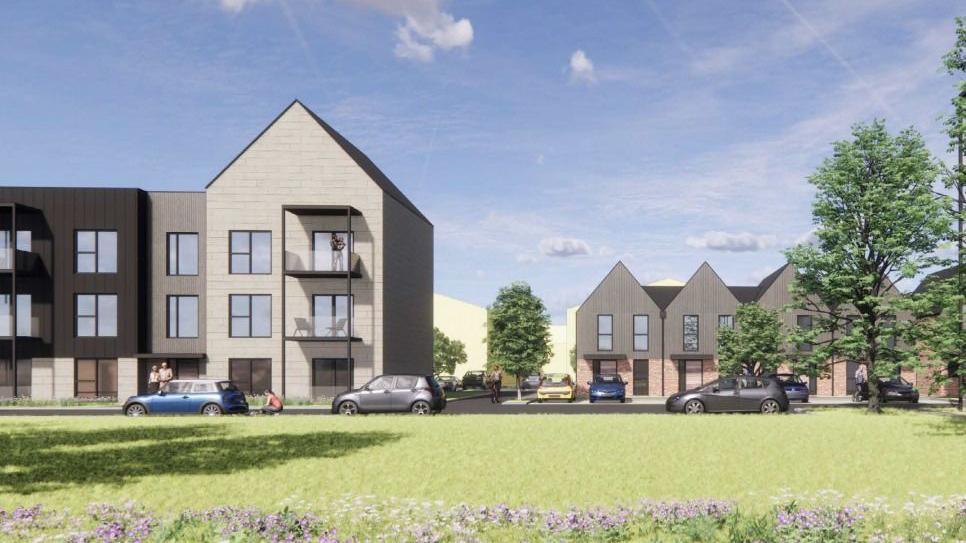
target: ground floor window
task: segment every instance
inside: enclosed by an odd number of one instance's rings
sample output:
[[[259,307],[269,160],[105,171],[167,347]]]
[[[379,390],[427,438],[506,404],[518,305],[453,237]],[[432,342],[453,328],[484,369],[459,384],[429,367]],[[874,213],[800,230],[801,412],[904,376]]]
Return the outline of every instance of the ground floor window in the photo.
[[[634,395],[649,395],[649,360],[645,359],[635,359],[633,362],[633,391]]]
[[[595,360],[593,363],[593,371],[594,375],[617,375],[618,373],[616,360]]]
[[[229,378],[236,386],[240,390],[249,395],[258,395],[263,394],[266,389],[271,389],[272,382],[271,367],[272,363],[271,359],[229,359]]]
[[[75,398],[117,398],[117,359],[75,359]]]
[[[313,359],[312,384],[312,392],[313,398],[320,398],[324,397],[331,398],[340,393],[351,388],[352,384],[352,361],[344,358],[319,358]]]
[[[10,359],[4,359],[0,361],[0,398],[31,397],[31,385],[32,361],[28,359],[17,360],[15,365]]]

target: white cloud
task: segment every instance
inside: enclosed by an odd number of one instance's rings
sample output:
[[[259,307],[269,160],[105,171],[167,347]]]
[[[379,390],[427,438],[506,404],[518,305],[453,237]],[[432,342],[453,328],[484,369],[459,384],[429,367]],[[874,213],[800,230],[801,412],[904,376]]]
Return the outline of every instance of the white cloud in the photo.
[[[817,240],[816,234],[817,228],[812,228],[799,236],[794,240],[793,245],[808,244],[815,244]]]
[[[699,237],[688,237],[685,242],[689,246],[695,248],[729,252],[748,252],[764,250],[774,246],[778,240],[775,235],[757,235],[745,232],[739,233],[731,233],[716,231],[710,231]]]
[[[582,49],[577,49],[571,56],[569,64],[569,70],[571,81],[578,82],[593,83],[597,82],[594,64]]]
[[[474,29],[468,18],[456,19],[452,14],[442,11],[439,0],[347,0],[352,3],[373,9],[395,17],[401,17],[405,20],[396,28],[397,42],[393,51],[397,57],[420,62],[429,62],[433,60],[436,50],[466,49],[474,39]]]
[[[239,13],[245,9],[261,1],[262,0],[218,0],[219,7],[223,10],[230,13]]]
[[[516,262],[523,264],[534,264],[539,262],[539,258],[535,255],[530,253],[521,253],[516,256]]]
[[[587,255],[591,253],[590,247],[586,241],[580,239],[570,238],[552,237],[542,239],[539,243],[539,250],[543,255],[551,257],[565,258],[574,256]]]

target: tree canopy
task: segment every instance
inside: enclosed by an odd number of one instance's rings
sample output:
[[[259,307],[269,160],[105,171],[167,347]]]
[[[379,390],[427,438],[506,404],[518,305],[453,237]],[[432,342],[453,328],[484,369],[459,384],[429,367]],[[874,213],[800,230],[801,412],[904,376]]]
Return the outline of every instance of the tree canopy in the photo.
[[[766,309],[755,303],[739,304],[735,317],[735,326],[731,328],[719,328],[718,335],[719,372],[723,375],[744,374],[760,375],[775,372],[784,360],[784,336],[782,324],[778,312]]]
[[[465,345],[462,341],[451,339],[438,328],[434,327],[434,341],[433,346],[434,368],[434,372],[438,374],[453,374],[457,365],[466,363],[467,357]]]
[[[520,397],[519,383],[521,378],[527,375],[538,373],[548,362],[552,353],[550,329],[550,316],[542,300],[533,293],[531,288],[526,282],[514,282],[508,286],[501,288],[489,312],[490,323],[487,342],[492,363],[498,366],[505,372],[516,375],[518,383],[518,397]]]

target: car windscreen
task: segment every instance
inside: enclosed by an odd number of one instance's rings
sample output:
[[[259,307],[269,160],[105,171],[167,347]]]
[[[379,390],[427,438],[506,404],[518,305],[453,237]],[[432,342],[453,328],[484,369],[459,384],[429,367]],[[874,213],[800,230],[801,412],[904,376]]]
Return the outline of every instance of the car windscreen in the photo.
[[[563,374],[550,374],[544,377],[542,384],[545,386],[566,386],[570,385],[570,380],[569,375]]]
[[[777,379],[783,384],[805,384],[800,377],[796,375],[776,375]]]
[[[598,384],[617,384],[621,383],[619,376],[615,375],[597,375],[593,381]]]
[[[883,379],[882,382],[886,384],[896,385],[911,386],[911,383],[910,383],[900,376],[889,379]]]

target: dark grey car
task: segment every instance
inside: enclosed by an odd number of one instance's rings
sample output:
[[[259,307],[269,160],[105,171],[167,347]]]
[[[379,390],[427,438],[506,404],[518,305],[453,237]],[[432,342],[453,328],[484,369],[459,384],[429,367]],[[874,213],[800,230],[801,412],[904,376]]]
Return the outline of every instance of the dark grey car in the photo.
[[[709,412],[757,412],[768,414],[787,411],[789,406],[788,398],[780,382],[774,379],[744,375],[742,376],[721,378],[699,387],[670,396],[666,403],[666,411],[693,414]]]
[[[351,415],[359,413],[390,412],[409,412],[421,415],[429,414],[441,411],[445,408],[446,402],[445,394],[434,377],[409,374],[387,374],[376,377],[360,388],[337,395],[332,404],[332,413]]]

